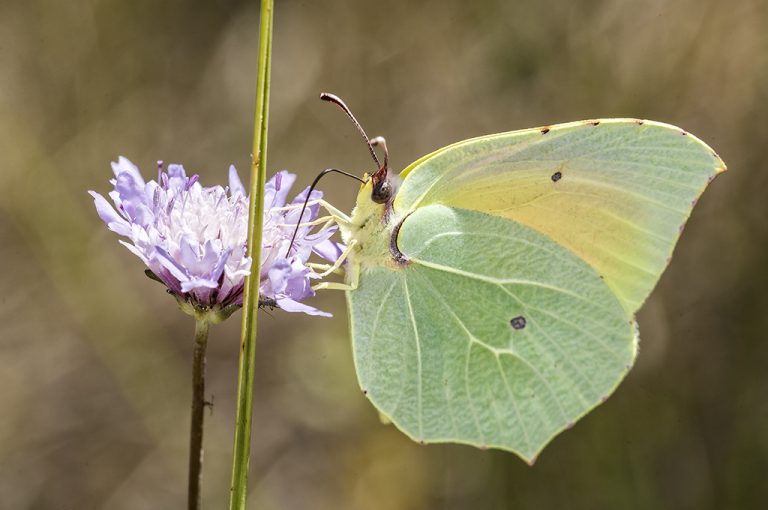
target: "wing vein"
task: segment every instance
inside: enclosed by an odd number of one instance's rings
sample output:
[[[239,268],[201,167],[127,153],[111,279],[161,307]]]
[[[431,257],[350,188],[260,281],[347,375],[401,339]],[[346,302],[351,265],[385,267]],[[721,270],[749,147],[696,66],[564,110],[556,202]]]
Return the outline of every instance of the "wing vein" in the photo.
[[[593,392],[594,394],[598,393],[593,386],[591,381],[571,359],[563,350],[561,346],[556,342],[552,338],[542,326],[529,314],[531,322],[537,329],[541,331],[543,335],[556,350],[560,353],[562,357],[572,368],[579,378],[581,378]],[[499,285],[500,288],[523,306],[526,310],[531,309],[540,310],[529,305],[515,294],[510,291],[501,285]],[[575,393],[580,400],[586,404],[587,400],[579,393]],[[567,375],[568,379],[573,383],[574,379],[571,375]],[[547,355],[549,360],[554,361],[551,357]],[[570,386],[575,388],[575,383]]]
[[[468,342],[465,358],[464,369],[464,383],[468,401],[471,411],[477,427],[481,442],[487,443],[485,436],[477,418],[474,402],[469,383],[469,366],[471,354],[472,342]]]
[[[385,294],[378,307],[372,324],[371,333],[372,338],[369,350],[372,351],[373,349],[374,340],[380,338],[376,334],[377,328],[381,313],[390,297],[394,288],[398,282],[396,278]],[[401,382],[399,393],[392,410],[388,412],[390,417],[393,415],[397,408],[405,385],[405,378],[400,378]],[[365,390],[368,388],[362,388]]]
[[[515,279],[500,279],[488,276],[470,272],[444,265],[413,258],[411,260],[426,267],[466,277],[477,280],[499,285],[512,284],[526,285],[539,287],[547,289],[567,295],[589,304],[598,309],[608,312],[609,310],[590,300],[580,295],[563,288],[541,282],[537,282],[529,280]]]
[[[508,355],[517,359],[526,365],[541,381],[552,397],[557,406],[564,421],[568,422],[569,420],[559,398],[552,388],[547,380],[531,362],[516,352],[501,351],[490,346],[480,340],[471,333],[464,322],[453,310],[436,289],[430,278],[425,277],[425,281],[429,284],[435,295],[443,306],[459,325],[471,341],[476,343],[487,349],[498,359],[500,355]],[[551,420],[545,419],[537,404],[537,412],[543,421],[548,421],[551,425]],[[507,292],[514,299],[526,307],[526,305],[521,299],[514,295]],[[585,402],[584,397],[574,390],[573,393],[577,398]],[[550,361],[554,361],[550,355],[544,351],[545,355]],[[566,377],[573,383],[573,378],[569,375]],[[574,369],[580,374],[577,368],[574,364]],[[568,359],[566,355],[560,351],[566,359]],[[508,384],[505,376],[505,383]],[[569,387],[574,388],[574,384]]]
[[[517,404],[517,400],[514,395],[508,382],[507,378],[500,361],[498,354],[496,354],[495,357],[496,363],[508,394],[512,402],[520,427],[522,428],[528,450],[530,450],[532,444],[529,432],[520,412]],[[537,406],[537,410],[539,410],[539,416],[542,417],[538,405]],[[549,421],[548,419],[543,421]]]
[[[407,303],[412,326],[414,333],[415,344],[418,364],[417,365],[417,376],[418,384],[417,386],[418,402],[419,439],[423,440],[423,414],[422,387],[423,383],[422,378],[422,364],[421,343],[417,327],[411,299],[411,296],[408,287],[407,278],[404,274],[403,279],[404,290],[406,297]]]
[[[597,342],[604,350],[612,355],[618,360],[623,362],[623,357],[617,352],[600,340],[600,336],[591,334],[575,323],[571,321],[558,316],[538,307],[531,306],[530,308],[549,316],[555,320],[568,325],[580,332],[587,338],[591,338],[598,341]],[[605,329],[606,333],[608,331],[604,326],[597,324],[594,325],[599,326]]]

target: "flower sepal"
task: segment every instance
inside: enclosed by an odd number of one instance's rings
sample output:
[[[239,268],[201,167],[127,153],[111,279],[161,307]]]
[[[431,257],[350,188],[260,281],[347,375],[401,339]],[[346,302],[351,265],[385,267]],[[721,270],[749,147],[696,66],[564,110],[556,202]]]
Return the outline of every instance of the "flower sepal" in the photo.
[[[191,301],[183,296],[175,294],[169,291],[169,294],[174,296],[181,311],[188,315],[198,318],[203,317],[210,324],[218,324],[228,319],[231,315],[243,306],[235,303],[223,306],[219,304],[211,306],[202,306]]]
[[[161,284],[165,286],[166,285],[161,278],[156,275],[153,271],[149,269],[145,269],[144,273],[148,278]]]

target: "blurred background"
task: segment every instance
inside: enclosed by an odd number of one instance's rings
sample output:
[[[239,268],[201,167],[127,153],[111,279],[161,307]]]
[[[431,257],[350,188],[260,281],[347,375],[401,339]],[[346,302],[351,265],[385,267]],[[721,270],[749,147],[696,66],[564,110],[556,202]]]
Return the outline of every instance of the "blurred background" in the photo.
[[[394,169],[431,151],[467,137],[585,118],[627,116],[665,121],[690,130],[717,150],[731,169],[711,184],[694,211],[671,265],[639,315],[642,338],[638,363],[611,399],[549,445],[532,468],[511,454],[448,445],[418,446],[380,420],[360,393],[354,375],[342,293],[326,292],[310,303],[335,314],[332,320],[276,311],[262,315],[257,357],[251,509],[433,509],[497,508],[650,509],[766,508],[768,501],[768,175],[768,4],[762,0],[530,1],[276,1],[269,167],[299,173],[297,192],[323,168],[333,166],[359,173],[373,168],[365,147],[344,115],[316,97],[326,90],[344,97],[371,136],[386,135]],[[258,26],[258,1],[166,2],[101,0],[68,2],[0,1],[0,486],[1,509],[171,509],[185,506],[193,324],[98,219],[86,189],[109,192],[110,162],[125,154],[154,179],[156,159],[182,163],[206,185],[225,183],[227,166],[234,162],[246,179],[250,149]],[[228,498],[240,316],[211,330],[207,385],[216,405],[207,420],[203,502],[206,508],[224,508]],[[358,185],[330,176],[321,185],[333,204],[351,210]]]

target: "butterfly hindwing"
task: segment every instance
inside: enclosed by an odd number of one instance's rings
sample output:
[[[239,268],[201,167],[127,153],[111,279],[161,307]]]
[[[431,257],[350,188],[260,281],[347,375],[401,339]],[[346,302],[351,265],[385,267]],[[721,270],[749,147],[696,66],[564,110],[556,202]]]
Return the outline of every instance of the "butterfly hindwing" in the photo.
[[[403,267],[361,268],[359,287],[348,295],[356,367],[361,386],[378,409],[415,440],[427,442],[456,442],[511,450],[530,462],[551,438],[601,402],[617,386],[633,362],[637,346],[633,319],[596,271],[569,250],[535,230],[502,217],[440,205],[419,207],[405,219],[397,237],[397,247],[408,260]]]

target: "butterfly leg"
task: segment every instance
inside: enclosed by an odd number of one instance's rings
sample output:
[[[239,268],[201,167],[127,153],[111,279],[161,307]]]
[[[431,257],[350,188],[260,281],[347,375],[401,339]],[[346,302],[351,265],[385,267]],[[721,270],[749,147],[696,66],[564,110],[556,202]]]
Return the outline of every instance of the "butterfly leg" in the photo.
[[[300,223],[298,226],[300,227],[304,227],[317,225],[325,223],[325,224],[318,232],[325,230],[335,223],[336,219],[331,215],[317,218],[312,221]],[[275,226],[282,227],[290,227],[294,228],[298,225],[294,224],[283,223]]]
[[[313,291],[326,290],[339,290],[348,291],[355,290],[358,285],[358,276],[355,274],[359,274],[357,271],[351,274],[350,284],[339,282],[323,282],[312,287]]]
[[[349,291],[357,289],[349,284],[338,282],[324,282],[312,287],[312,289],[316,291],[323,290],[336,290]]]
[[[349,283],[335,282],[322,282],[312,287],[312,289],[316,291],[321,290],[342,290],[346,291],[350,290],[354,290],[358,287],[359,279],[359,273],[360,269],[358,264],[350,264],[347,268],[347,274]],[[338,259],[342,259],[341,255]]]
[[[307,203],[308,206],[315,205],[319,205],[325,209],[329,213],[331,218],[338,224],[351,225],[351,218],[346,214],[326,201],[321,199],[317,200],[312,200]],[[285,206],[273,208],[271,209],[275,211],[285,211],[303,207],[303,203],[298,203]]]
[[[318,200],[318,204],[327,210],[337,223],[341,224],[350,225],[351,223],[351,218],[346,214],[329,203],[324,200]]]
[[[352,240],[339,256],[332,266],[331,266],[324,272],[317,275],[321,278],[329,275],[339,269],[353,249],[356,246],[357,242],[356,240]]]
[[[321,271],[327,271],[331,269],[333,265],[329,264],[313,263],[311,262],[304,265],[314,270]],[[332,273],[339,274],[343,274],[343,271],[340,269],[335,269]]]

